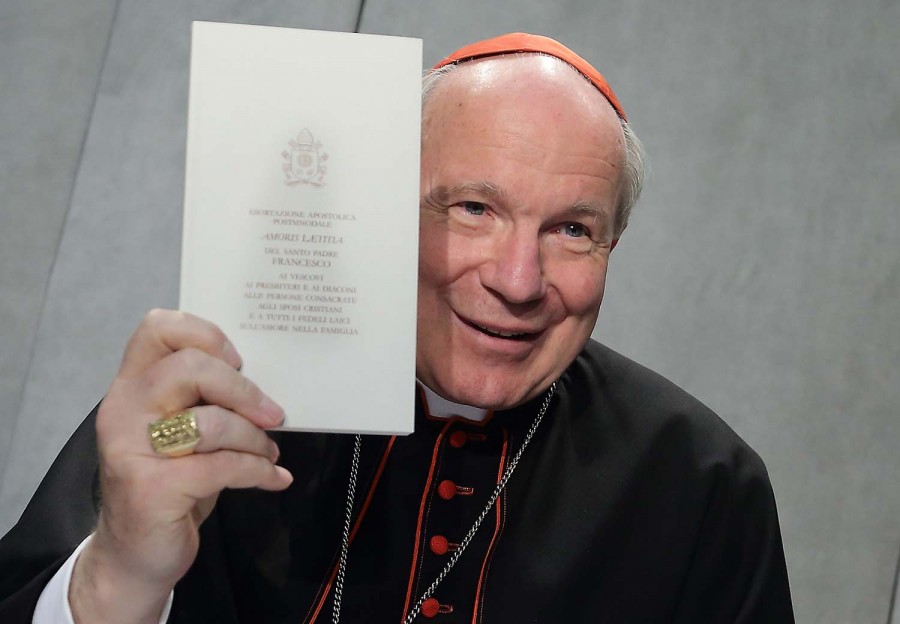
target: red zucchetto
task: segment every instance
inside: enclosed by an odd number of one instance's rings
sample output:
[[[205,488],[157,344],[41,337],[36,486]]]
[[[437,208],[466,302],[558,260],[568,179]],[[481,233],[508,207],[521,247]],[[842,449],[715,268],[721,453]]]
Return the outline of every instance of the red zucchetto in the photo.
[[[589,63],[564,45],[549,37],[524,33],[510,33],[467,45],[452,53],[433,67],[436,69],[448,65],[486,57],[523,52],[543,53],[564,61],[573,67],[588,79],[607,99],[622,119],[627,121],[627,117],[615,94],[602,75]]]

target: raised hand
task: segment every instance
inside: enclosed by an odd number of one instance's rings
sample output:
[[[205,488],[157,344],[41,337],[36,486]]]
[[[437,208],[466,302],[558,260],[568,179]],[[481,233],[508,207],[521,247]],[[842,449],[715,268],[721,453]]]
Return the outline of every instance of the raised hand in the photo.
[[[197,554],[199,525],[209,514],[221,489],[255,487],[277,491],[290,486],[292,475],[275,464],[279,451],[263,430],[281,424],[284,411],[239,371],[241,358],[220,328],[202,319],[182,312],[155,310],[148,313],[129,341],[118,373],[100,407],[97,418],[102,505],[95,535],[78,558],[70,587],[70,602],[76,622],[157,622],[166,599],[174,584],[186,573]],[[194,412],[201,438],[191,454],[171,458],[153,450],[148,433],[148,424],[188,409]]]

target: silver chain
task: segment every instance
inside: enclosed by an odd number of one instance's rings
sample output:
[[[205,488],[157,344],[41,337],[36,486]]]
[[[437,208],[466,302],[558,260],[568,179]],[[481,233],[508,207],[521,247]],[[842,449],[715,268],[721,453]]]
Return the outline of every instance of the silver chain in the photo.
[[[341,551],[337,576],[334,593],[333,624],[339,624],[341,604],[349,545],[349,537],[358,471],[360,458],[361,442],[361,434],[355,434],[354,449],[348,486],[345,523],[342,536]]]
[[[511,460],[485,506],[441,572],[421,596],[405,619],[403,624],[410,624],[418,615],[424,602],[430,598],[442,580],[447,576],[471,541],[504,489],[548,409],[558,383],[555,380],[548,390],[541,406],[519,449]],[[349,547],[349,530],[356,484],[356,477],[358,469],[361,440],[357,434],[353,455],[350,481],[348,488],[347,511],[335,592],[333,623],[339,624],[340,605],[346,566],[347,554]]]

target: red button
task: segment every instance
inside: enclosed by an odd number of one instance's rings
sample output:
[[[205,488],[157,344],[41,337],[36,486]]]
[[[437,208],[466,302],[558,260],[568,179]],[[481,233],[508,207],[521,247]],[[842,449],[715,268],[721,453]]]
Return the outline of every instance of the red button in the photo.
[[[440,610],[440,605],[439,601],[434,598],[429,598],[423,602],[421,609],[421,614],[427,618],[432,618],[436,616]]]
[[[454,448],[461,448],[466,445],[468,439],[468,435],[465,431],[457,430],[450,435],[449,442],[450,446]]]
[[[438,487],[438,493],[441,498],[445,500],[449,500],[453,498],[457,493],[457,489],[456,485],[453,481],[448,479],[441,482]]]
[[[447,553],[449,549],[449,543],[446,537],[439,535],[435,535],[430,539],[429,546],[433,554],[438,555],[443,555]]]

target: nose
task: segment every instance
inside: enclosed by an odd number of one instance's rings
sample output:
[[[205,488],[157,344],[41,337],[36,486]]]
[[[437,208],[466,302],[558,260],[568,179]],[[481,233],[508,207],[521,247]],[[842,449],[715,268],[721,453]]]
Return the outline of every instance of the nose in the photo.
[[[547,287],[543,272],[540,241],[536,232],[515,231],[506,233],[501,239],[492,241],[486,260],[481,266],[480,275],[482,285],[495,292],[508,302],[519,304],[540,300],[546,293]]]

